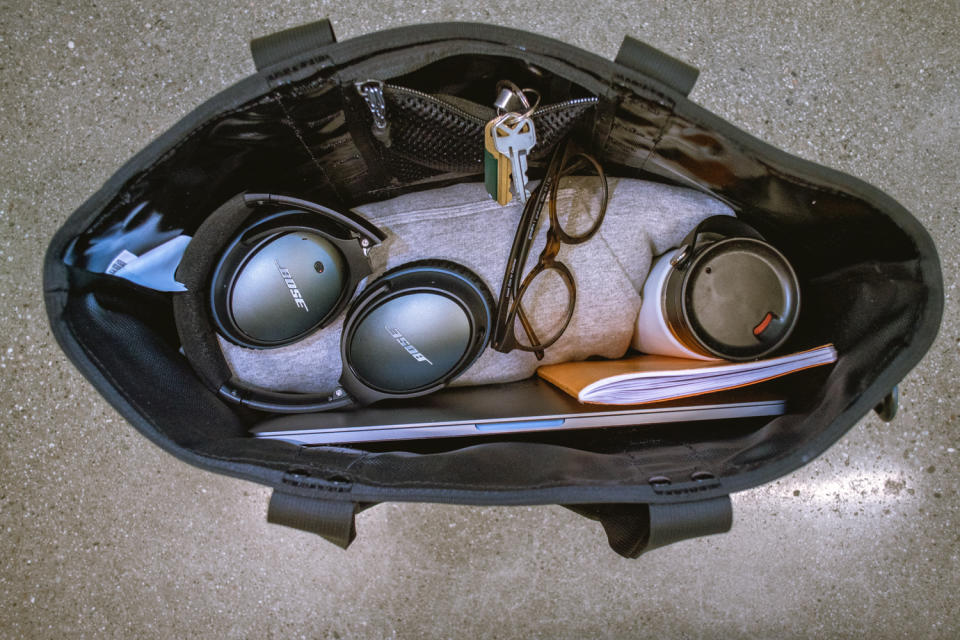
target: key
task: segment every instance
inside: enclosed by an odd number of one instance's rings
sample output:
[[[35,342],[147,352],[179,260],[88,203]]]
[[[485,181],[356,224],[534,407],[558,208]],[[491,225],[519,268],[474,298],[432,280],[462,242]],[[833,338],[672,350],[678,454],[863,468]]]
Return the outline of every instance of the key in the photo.
[[[498,191],[497,200],[500,205],[503,206],[509,203],[513,197],[511,190],[512,166],[509,158],[498,152],[497,151],[498,167]],[[491,136],[492,141],[494,136]]]
[[[519,202],[525,204],[529,194],[526,188],[527,180],[527,154],[536,145],[536,135],[533,121],[529,118],[506,118],[494,126],[493,142],[498,151],[510,160],[514,189]]]
[[[511,165],[510,160],[498,151],[493,140],[494,130],[500,118],[496,118],[486,124],[484,136],[485,143],[484,158],[484,179],[486,190],[502,206],[510,202],[512,195],[510,191]]]
[[[485,127],[484,132],[484,182],[486,190],[494,199],[497,199],[498,193],[498,161],[499,155],[494,145],[492,137],[492,133],[494,121],[490,120]]]

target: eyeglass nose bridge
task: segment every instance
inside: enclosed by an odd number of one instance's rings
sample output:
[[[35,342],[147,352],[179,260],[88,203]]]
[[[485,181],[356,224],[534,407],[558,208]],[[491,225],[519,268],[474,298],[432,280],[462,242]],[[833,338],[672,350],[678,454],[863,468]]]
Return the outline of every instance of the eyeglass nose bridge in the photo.
[[[550,267],[557,264],[556,258],[558,257],[561,247],[565,243],[561,235],[557,231],[557,226],[551,225],[548,230],[546,236],[546,242],[544,248],[541,252],[537,267]]]

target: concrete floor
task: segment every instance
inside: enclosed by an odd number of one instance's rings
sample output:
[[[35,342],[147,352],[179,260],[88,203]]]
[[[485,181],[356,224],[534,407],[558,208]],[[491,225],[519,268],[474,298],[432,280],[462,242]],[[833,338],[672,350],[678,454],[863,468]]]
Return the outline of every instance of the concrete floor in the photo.
[[[955,0],[839,2],[528,2],[481,9],[478,2],[332,3],[120,1],[35,3],[16,0],[0,4],[0,456],[0,636],[7,637],[543,637],[778,637],[957,638],[960,625],[956,595],[960,581],[957,380],[960,376],[957,274],[960,269],[960,77],[960,8]],[[246,43],[252,37],[325,16],[330,16],[340,39],[404,23],[455,20],[492,22],[536,31],[613,58],[623,36],[630,33],[703,69],[692,98],[771,144],[875,183],[905,205],[930,230],[940,249],[947,301],[941,336],[922,363],[903,381],[901,415],[889,426],[868,415],[823,457],[775,483],[734,496],[735,523],[731,533],[673,545],[631,562],[611,553],[599,526],[558,507],[482,508],[383,504],[358,516],[359,538],[346,553],[311,535],[264,523],[267,489],[189,468],[146,441],[112,411],[62,356],[48,329],[39,294],[43,250],[60,223],[126,159],[209,96],[253,71]]]

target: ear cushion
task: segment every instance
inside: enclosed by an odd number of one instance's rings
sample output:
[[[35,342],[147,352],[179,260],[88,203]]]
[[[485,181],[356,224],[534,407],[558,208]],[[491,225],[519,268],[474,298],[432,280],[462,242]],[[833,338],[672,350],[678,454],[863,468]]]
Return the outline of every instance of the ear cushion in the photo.
[[[443,386],[468,368],[488,344],[492,327],[494,302],[488,287],[477,275],[462,265],[442,260],[422,260],[405,264],[390,270],[369,285],[353,303],[345,323],[341,343],[341,354],[345,367],[360,383],[380,392],[396,396],[419,395]],[[349,384],[351,392],[363,392]]]
[[[184,354],[201,378],[213,389],[218,389],[233,376],[224,358],[208,313],[207,281],[222,249],[248,219],[252,211],[241,194],[230,199],[209,215],[197,230],[187,247],[176,272],[176,279],[186,287],[187,291],[175,294],[172,301],[175,321]]]
[[[374,290],[381,283],[396,280],[400,277],[415,273],[434,272],[440,275],[445,273],[454,274],[469,283],[476,290],[480,303],[491,309],[495,306],[494,298],[487,285],[478,275],[468,268],[458,263],[441,259],[423,259],[405,263],[388,270],[382,274],[372,283],[366,287],[353,306],[358,306],[364,297]]]
[[[494,298],[487,285],[478,275],[468,268],[458,263],[441,259],[424,259],[403,264],[383,274],[383,277],[388,277],[395,272],[399,273],[404,270],[423,269],[428,269],[451,272],[461,277],[475,287],[486,306],[492,308],[495,304]]]

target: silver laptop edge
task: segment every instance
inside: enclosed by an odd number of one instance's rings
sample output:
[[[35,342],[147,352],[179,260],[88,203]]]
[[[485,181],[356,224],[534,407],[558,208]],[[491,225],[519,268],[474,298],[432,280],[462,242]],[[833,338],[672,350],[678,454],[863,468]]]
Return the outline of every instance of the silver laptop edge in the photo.
[[[530,418],[465,420],[455,421],[304,429],[258,430],[253,434],[256,438],[279,440],[301,445],[313,445],[449,437],[523,433],[543,431],[625,426],[782,415],[786,408],[783,399],[673,407],[637,408],[598,411],[587,414],[569,414],[539,415]]]

